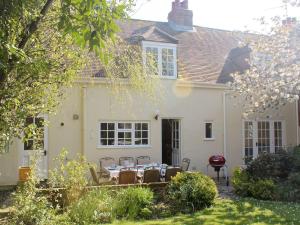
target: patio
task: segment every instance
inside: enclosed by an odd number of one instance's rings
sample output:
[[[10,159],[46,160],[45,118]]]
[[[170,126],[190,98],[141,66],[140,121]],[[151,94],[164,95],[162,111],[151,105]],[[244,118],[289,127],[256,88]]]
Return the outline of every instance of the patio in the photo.
[[[127,156],[125,157],[120,157],[117,164],[115,159],[111,157],[103,157],[99,161],[100,168],[98,172],[92,165],[90,168],[91,178],[92,184],[96,185],[111,184],[129,184],[146,183],[167,182],[171,180],[171,177],[175,176],[179,172],[183,172],[188,171],[190,163],[190,159],[185,158],[181,161],[180,165],[174,165],[172,166],[165,164],[154,162],[152,162],[150,156],[140,156],[135,159],[132,157]]]

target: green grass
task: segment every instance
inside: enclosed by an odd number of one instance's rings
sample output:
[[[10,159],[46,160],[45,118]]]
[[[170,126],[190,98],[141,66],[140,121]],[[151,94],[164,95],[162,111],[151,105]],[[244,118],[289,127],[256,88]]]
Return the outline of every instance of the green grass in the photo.
[[[231,200],[218,199],[213,207],[204,210],[191,215],[180,215],[164,219],[143,221],[116,221],[111,225],[202,225],[219,225],[223,224],[232,225],[246,225],[250,224],[261,225],[272,224],[295,225],[300,225],[300,204],[265,201],[260,201],[252,199],[243,199],[235,201]]]

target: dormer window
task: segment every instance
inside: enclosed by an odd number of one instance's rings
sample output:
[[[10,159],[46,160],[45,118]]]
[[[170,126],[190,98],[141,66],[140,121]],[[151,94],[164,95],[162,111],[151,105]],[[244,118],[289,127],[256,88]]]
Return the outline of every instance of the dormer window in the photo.
[[[151,42],[145,41],[141,44],[143,45],[144,58],[145,66],[147,63],[147,58],[150,57],[153,62],[154,60],[154,66],[158,67],[157,68],[157,72],[154,74],[158,75],[163,78],[176,79],[177,77],[177,67],[176,60],[177,56],[176,51],[176,44],[165,43]]]

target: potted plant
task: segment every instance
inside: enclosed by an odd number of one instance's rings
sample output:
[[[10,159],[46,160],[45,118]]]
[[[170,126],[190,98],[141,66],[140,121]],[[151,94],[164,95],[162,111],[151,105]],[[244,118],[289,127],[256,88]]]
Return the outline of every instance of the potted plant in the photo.
[[[31,173],[31,168],[29,166],[25,166],[23,167],[19,167],[19,181],[24,182],[28,180],[29,179],[30,171]]]

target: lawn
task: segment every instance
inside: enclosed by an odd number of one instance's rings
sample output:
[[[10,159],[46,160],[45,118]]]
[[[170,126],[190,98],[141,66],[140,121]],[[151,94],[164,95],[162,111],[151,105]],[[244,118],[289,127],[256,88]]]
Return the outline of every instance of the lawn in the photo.
[[[180,215],[165,219],[144,221],[131,222],[125,221],[116,221],[111,225],[183,225],[200,225],[198,224],[211,225],[226,224],[230,225],[237,224],[241,225],[254,224],[258,225],[271,224],[300,225],[300,204],[265,201],[261,201],[250,199],[244,199],[235,201],[226,199],[218,199],[213,207],[204,210],[191,215]]]

